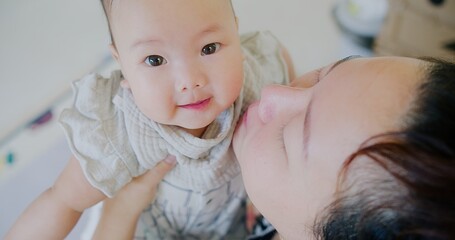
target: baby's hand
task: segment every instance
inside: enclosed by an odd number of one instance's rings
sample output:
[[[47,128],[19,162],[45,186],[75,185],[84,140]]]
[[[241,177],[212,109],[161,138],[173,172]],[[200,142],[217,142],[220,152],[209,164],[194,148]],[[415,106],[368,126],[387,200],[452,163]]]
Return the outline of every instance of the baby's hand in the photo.
[[[249,233],[251,233],[253,230],[254,225],[256,224],[256,220],[259,215],[261,215],[259,212],[250,200],[248,198],[247,202],[246,211],[246,226]]]

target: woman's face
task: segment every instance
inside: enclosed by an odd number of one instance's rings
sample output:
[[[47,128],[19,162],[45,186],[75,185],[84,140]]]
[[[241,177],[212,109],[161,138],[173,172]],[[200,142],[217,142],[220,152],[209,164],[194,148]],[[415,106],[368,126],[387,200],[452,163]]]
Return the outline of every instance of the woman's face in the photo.
[[[422,62],[416,59],[396,58],[360,58],[343,60],[307,74],[299,78],[289,87],[273,85],[264,89],[260,100],[249,107],[236,130],[233,143],[234,149],[241,167],[246,189],[252,201],[258,209],[277,229],[286,238],[295,238],[310,234],[311,228],[318,213],[334,200],[339,172],[345,159],[359,148],[360,144],[370,137],[380,133],[399,129],[402,117],[407,112],[419,79],[419,72]],[[357,168],[348,175],[361,171]]]

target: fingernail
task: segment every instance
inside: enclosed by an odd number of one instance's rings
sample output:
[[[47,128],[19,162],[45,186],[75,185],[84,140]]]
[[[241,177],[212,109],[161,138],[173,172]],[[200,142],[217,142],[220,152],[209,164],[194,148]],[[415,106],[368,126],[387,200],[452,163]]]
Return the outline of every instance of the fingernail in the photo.
[[[166,157],[164,160],[166,163],[173,165],[176,163],[176,157],[171,155],[171,156]]]

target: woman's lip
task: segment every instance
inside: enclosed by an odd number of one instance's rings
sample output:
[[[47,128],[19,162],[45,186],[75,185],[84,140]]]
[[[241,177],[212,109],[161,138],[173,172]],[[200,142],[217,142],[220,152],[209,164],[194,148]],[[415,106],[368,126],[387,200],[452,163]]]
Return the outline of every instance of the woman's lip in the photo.
[[[247,109],[240,118],[236,125],[234,132],[240,131],[238,130],[242,127],[245,128],[247,123],[248,111],[248,109]]]
[[[244,113],[241,120],[241,124],[245,124],[246,125],[247,124],[248,116],[248,108]]]
[[[241,117],[241,118],[238,123],[237,126],[238,129],[242,124],[242,126],[247,127],[248,119],[248,115],[249,111],[253,108],[251,107],[254,106],[258,104],[258,102],[255,102],[251,104],[250,105],[245,111]]]
[[[192,109],[197,110],[205,108],[209,103],[211,99],[212,98],[208,98],[194,103],[184,105],[180,105],[178,106],[184,108],[188,109]]]

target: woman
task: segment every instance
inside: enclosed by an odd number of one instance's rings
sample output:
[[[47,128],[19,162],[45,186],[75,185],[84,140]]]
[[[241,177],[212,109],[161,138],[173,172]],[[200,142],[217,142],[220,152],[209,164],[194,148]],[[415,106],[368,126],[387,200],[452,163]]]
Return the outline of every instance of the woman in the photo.
[[[233,143],[234,150],[238,158],[247,192],[254,205],[275,228],[282,239],[396,239],[453,239],[455,235],[455,152],[455,67],[453,63],[429,59],[424,60],[395,57],[371,58],[354,58],[350,57],[302,76],[294,82],[292,87],[270,86],[263,90],[260,101],[251,105],[236,130]],[[120,195],[106,204],[103,218],[97,230],[97,236],[120,236],[119,231],[133,231],[135,220],[143,207],[126,199],[134,199],[131,194],[140,194],[144,204],[154,197],[149,186],[155,187],[167,170],[172,169],[172,164],[161,163],[153,171],[160,173],[146,175],[154,180],[139,179],[123,191],[129,193]],[[131,220],[125,220],[116,210],[116,204],[131,204],[130,212],[124,214]],[[133,190],[134,186],[144,187],[145,191]],[[126,222],[131,224],[130,228],[123,227]]]

